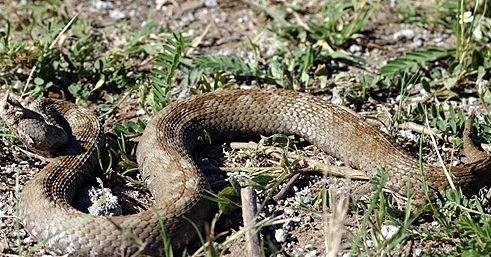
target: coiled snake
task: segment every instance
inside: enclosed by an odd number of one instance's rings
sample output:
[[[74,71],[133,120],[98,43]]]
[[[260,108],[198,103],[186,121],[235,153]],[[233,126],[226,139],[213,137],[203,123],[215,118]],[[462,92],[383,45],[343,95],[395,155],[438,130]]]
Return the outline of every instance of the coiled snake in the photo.
[[[20,203],[21,219],[26,229],[38,240],[45,240],[46,246],[60,253],[100,256],[120,256],[140,251],[151,255],[158,254],[162,249],[161,235],[162,223],[174,247],[184,246],[195,237],[196,232],[191,222],[201,228],[208,213],[208,203],[200,196],[209,186],[193,159],[193,150],[206,135],[219,139],[236,135],[247,135],[280,133],[295,134],[303,137],[326,152],[345,161],[347,165],[363,170],[372,176],[378,167],[383,167],[388,175],[387,188],[405,195],[407,185],[411,185],[413,193],[420,198],[423,194],[423,180],[428,183],[431,195],[449,186],[442,167],[425,164],[420,170],[418,161],[395,144],[382,133],[355,115],[339,107],[329,104],[317,97],[308,94],[285,90],[225,90],[199,95],[191,99],[172,103],[150,121],[139,141],[137,159],[140,170],[155,200],[154,208],[134,215],[109,217],[88,215],[73,208],[70,204],[77,189],[96,166],[98,148],[104,147],[103,130],[96,116],[84,109],[63,101],[44,99],[36,103],[33,111],[24,108],[8,95],[0,107],[0,114],[9,126],[15,129],[20,139],[31,149],[41,154],[55,156],[47,166],[33,177],[23,188]],[[471,163],[449,168],[457,183],[465,189],[473,190],[488,182],[491,168],[491,157],[477,149],[470,140],[469,133],[471,126],[468,122],[464,138],[465,153],[471,157]]]

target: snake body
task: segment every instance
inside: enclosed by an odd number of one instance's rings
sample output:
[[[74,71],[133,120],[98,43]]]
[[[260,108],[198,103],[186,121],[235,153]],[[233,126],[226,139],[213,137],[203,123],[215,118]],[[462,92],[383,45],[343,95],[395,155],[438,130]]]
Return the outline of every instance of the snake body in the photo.
[[[137,156],[140,171],[155,199],[154,207],[134,215],[109,217],[88,215],[73,208],[70,204],[75,192],[97,165],[97,152],[103,145],[103,129],[96,116],[84,109],[65,102],[46,99],[37,104],[55,114],[45,116],[47,121],[61,116],[66,124],[60,126],[69,134],[67,146],[41,171],[34,176],[23,188],[20,207],[22,221],[28,231],[39,240],[45,240],[47,247],[57,252],[77,255],[110,256],[128,255],[136,252],[157,255],[162,251],[162,229],[166,231],[174,248],[183,247],[198,233],[191,223],[201,228],[208,214],[208,204],[201,196],[208,187],[206,180],[193,159],[193,150],[208,137],[221,140],[236,136],[282,133],[299,135],[328,153],[342,160],[352,167],[366,171],[372,177],[378,167],[383,167],[388,175],[386,187],[405,196],[408,184],[416,197],[422,197],[424,193],[422,180],[427,182],[431,196],[447,187],[449,183],[441,167],[425,164],[421,167],[419,161],[402,149],[381,132],[356,115],[344,109],[330,104],[317,97],[308,94],[285,90],[226,90],[203,94],[185,100],[172,103],[150,120],[138,143]],[[455,178],[456,183],[469,190],[475,189],[488,182],[488,174],[491,170],[491,157],[478,150],[469,139],[464,139],[464,145],[472,159],[471,163],[448,168]],[[6,100],[1,114],[8,124],[17,130],[20,139],[26,143],[33,140],[24,139],[24,134],[30,134],[28,115],[12,115],[12,101]]]

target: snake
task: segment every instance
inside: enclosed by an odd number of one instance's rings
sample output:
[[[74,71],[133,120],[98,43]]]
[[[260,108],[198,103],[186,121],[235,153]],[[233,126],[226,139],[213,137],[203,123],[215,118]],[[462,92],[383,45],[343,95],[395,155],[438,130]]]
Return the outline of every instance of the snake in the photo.
[[[473,191],[489,183],[491,164],[491,156],[475,145],[472,136],[472,122],[466,122],[463,139],[464,151],[469,161],[458,166],[435,165],[423,163],[398,145],[395,141],[355,113],[311,94],[282,89],[235,89],[202,93],[184,100],[173,101],[150,120],[139,140],[136,153],[139,170],[155,200],[153,206],[137,214],[114,216],[93,216],[78,210],[71,205],[74,196],[82,184],[93,175],[98,166],[99,153],[105,147],[103,126],[96,115],[86,109],[69,102],[44,97],[26,109],[8,93],[0,106],[0,115],[17,134],[21,142],[34,152],[50,157],[50,162],[24,185],[20,198],[20,218],[26,230],[46,247],[57,253],[78,256],[126,256],[134,254],[160,255],[166,246],[165,237],[174,249],[182,248],[192,242],[200,232],[210,212],[210,202],[203,197],[210,187],[196,160],[196,149],[211,140],[220,141],[246,136],[267,135],[277,133],[298,135],[327,153],[343,161],[351,167],[364,171],[370,176],[375,176],[377,169],[383,168],[387,175],[386,188],[402,195],[412,194],[413,198],[433,197],[448,187],[451,180],[465,191]]]

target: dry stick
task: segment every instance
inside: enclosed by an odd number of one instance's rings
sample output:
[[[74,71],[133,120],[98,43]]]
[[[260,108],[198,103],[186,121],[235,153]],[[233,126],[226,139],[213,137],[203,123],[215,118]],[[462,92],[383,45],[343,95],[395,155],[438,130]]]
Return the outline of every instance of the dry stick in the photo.
[[[216,224],[222,213],[218,211],[215,215],[211,222],[209,240],[208,240],[199,248],[195,251],[191,257],[203,256],[207,256],[204,254],[205,250],[209,249],[210,247],[214,247],[213,243],[217,241],[216,240],[225,236],[228,234],[228,231],[224,231],[219,233],[215,235],[215,230]],[[223,254],[218,255],[222,257]]]
[[[299,174],[314,173],[318,173],[357,180],[367,180],[370,178],[364,172],[360,170],[354,169],[348,166],[339,166],[321,163],[317,163],[314,167],[308,167],[299,169],[293,171],[294,174],[301,173]],[[245,172],[249,173],[260,172],[278,172],[283,171],[283,168],[279,166],[273,166],[271,167],[221,167],[206,169],[204,169],[208,171],[231,172]]]
[[[203,32],[203,33],[194,39],[189,48],[186,52],[186,55],[190,55],[196,47],[198,47],[201,43],[203,39],[208,32],[212,24],[208,24],[205,28]]]
[[[456,188],[454,184],[450,174],[446,167],[442,157],[438,149],[438,147],[434,136],[433,133],[429,133],[430,139],[431,137],[432,144],[435,150],[438,157],[438,159],[443,169],[445,175],[450,186],[454,191]],[[425,121],[427,128],[431,131],[427,114],[425,112]]]
[[[306,30],[310,30],[309,26],[305,23],[297,12],[293,12],[293,14],[298,24]]]
[[[341,243],[342,235],[345,229],[344,224],[345,217],[348,209],[348,198],[342,195],[331,188],[330,187],[329,200],[329,206],[331,206],[331,215],[324,214],[323,216],[325,225],[324,227],[325,235],[324,242],[326,249],[326,257],[334,257],[338,255],[339,248]],[[327,211],[327,199],[324,199],[323,204],[323,210],[325,214]]]
[[[259,145],[258,143],[252,142],[231,142],[230,145],[231,148],[234,149],[238,150],[245,149],[257,149]]]
[[[246,246],[246,250],[247,256],[256,257],[260,257],[260,248],[259,239],[256,232],[256,228],[257,226],[255,217],[256,213],[256,194],[252,186],[247,186],[241,189],[242,214],[243,218],[244,226],[246,230],[245,236]]]
[[[370,180],[366,173],[360,170],[355,169],[348,166],[340,166],[328,164],[318,163],[312,168],[308,167],[309,168],[303,168],[296,171],[302,173],[308,173],[317,172],[326,175],[341,177],[358,180]]]
[[[273,197],[274,200],[277,201],[283,198],[283,197],[290,189],[293,185],[298,179],[300,175],[300,173],[296,173],[298,174],[294,174],[280,191],[276,194]]]
[[[442,133],[438,133],[433,130],[430,128],[429,132],[425,131],[428,129],[424,126],[413,122],[406,122],[399,124],[398,127],[400,129],[408,130],[422,134],[425,133],[431,134],[437,137],[437,138],[442,139]]]
[[[369,178],[366,173],[360,170],[354,169],[348,166],[341,166],[333,165],[329,164],[319,163],[309,158],[305,158],[295,154],[288,154],[293,159],[300,159],[304,158],[307,163],[315,163],[314,167],[310,167],[302,168],[295,171],[301,173],[311,173],[316,172],[328,175],[341,177],[359,180],[368,180]],[[281,167],[237,167],[230,168],[226,167],[220,167],[219,170],[224,172],[243,171],[253,172],[282,170]],[[229,146],[233,149],[258,149],[259,144],[254,142],[232,142]],[[266,147],[266,149],[273,149],[276,147]]]
[[[63,28],[50,45],[48,49],[50,50],[54,48],[55,44],[58,42],[61,37],[68,29],[73,23],[78,16],[78,12]],[[36,69],[36,66],[33,66],[32,70],[31,70],[26,82],[22,91],[21,98],[24,96],[25,92],[25,90],[29,84]]]

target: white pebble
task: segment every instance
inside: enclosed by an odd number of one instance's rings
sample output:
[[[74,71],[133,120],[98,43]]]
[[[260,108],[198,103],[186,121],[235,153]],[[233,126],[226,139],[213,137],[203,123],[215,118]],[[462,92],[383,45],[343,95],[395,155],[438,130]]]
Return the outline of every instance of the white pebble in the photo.
[[[204,3],[205,6],[209,8],[213,8],[217,7],[217,1],[215,0],[205,0]]]
[[[107,9],[112,7],[114,5],[111,2],[107,1],[102,1],[96,0],[98,1],[92,1],[92,6],[97,9]]]
[[[275,239],[276,241],[281,243],[286,241],[286,232],[282,229],[279,229],[275,230]]]
[[[396,226],[392,225],[382,225],[381,230],[382,236],[386,239],[390,239],[396,234],[397,234],[400,228]]]
[[[120,10],[114,9],[109,12],[109,16],[114,19],[118,20],[122,19],[126,17],[126,15],[122,12]]]
[[[396,40],[408,40],[413,38],[415,34],[414,30],[410,29],[403,29],[393,34],[393,38]]]
[[[362,47],[356,44],[354,44],[349,47],[349,52],[354,53],[361,52],[362,48]]]
[[[291,208],[287,208],[289,207],[286,208],[283,210],[285,214],[290,215],[294,214],[294,210]]]
[[[311,250],[313,251],[309,251],[306,255],[305,253],[305,257],[313,257],[317,256],[317,251],[315,250]]]

